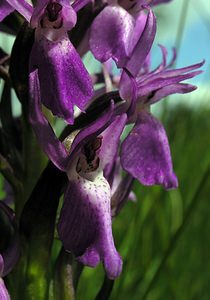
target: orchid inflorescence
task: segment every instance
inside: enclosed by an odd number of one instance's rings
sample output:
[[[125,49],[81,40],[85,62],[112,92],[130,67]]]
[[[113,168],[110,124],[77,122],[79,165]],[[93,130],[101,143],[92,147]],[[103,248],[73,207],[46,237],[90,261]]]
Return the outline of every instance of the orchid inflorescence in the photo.
[[[58,236],[66,252],[72,253],[77,261],[86,266],[95,267],[101,260],[109,280],[119,276],[122,270],[122,259],[115,247],[112,231],[112,220],[118,213],[127,200],[136,198],[131,188],[135,178],[145,186],[162,185],[165,190],[178,188],[178,180],[173,170],[170,149],[166,133],[162,124],[150,111],[150,106],[170,95],[177,93],[182,94],[192,92],[197,87],[182,82],[201,73],[200,68],[204,62],[178,69],[172,69],[177,55],[174,49],[172,61],[167,64],[167,49],[161,45],[162,63],[156,68],[151,70],[151,49],[156,33],[156,20],[153,10],[153,6],[169,2],[171,0],[121,0],[97,1],[77,0],[72,3],[67,0],[37,0],[34,6],[24,0],[0,0],[0,20],[3,25],[9,14],[15,11],[14,17],[25,17],[25,22],[17,36],[9,62],[6,54],[2,51],[0,60],[1,64],[1,76],[13,86],[22,104],[26,117],[34,131],[39,145],[54,165],[52,173],[59,172],[67,175],[59,184],[57,198],[64,192],[64,201],[60,212],[57,226]],[[0,208],[1,213],[7,217],[10,224],[14,228],[13,241],[5,250],[0,248],[0,275],[5,276],[21,258],[18,227],[10,208],[2,202]],[[63,119],[67,124],[61,139],[57,138],[43,109],[44,105],[55,116]],[[89,50],[101,64],[101,73],[90,75],[83,64],[81,57]],[[35,191],[23,207],[19,218],[22,231],[27,227],[26,217]],[[9,299],[9,295],[2,279],[0,279],[0,299]],[[121,135],[128,124],[135,124],[122,142]],[[113,73],[114,64],[119,69],[119,76]],[[95,84],[101,82],[105,85],[97,90]],[[79,108],[80,112],[77,118],[75,112],[75,107]],[[10,62],[10,73],[5,65]],[[23,56],[20,49],[25,51]],[[53,225],[50,231],[54,232]]]

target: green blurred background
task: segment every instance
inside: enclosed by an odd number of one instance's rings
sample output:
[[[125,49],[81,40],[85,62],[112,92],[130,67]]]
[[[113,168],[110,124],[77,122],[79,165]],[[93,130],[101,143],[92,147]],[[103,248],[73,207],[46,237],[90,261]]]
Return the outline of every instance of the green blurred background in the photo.
[[[158,32],[155,44],[153,48],[154,66],[159,62],[161,58],[157,43],[163,44],[169,49],[177,45],[178,53],[177,67],[189,65],[205,59],[204,73],[190,82],[198,85],[198,90],[189,95],[175,95],[166,99],[164,103],[154,106],[153,111],[163,122],[169,137],[174,165],[174,169],[179,179],[179,190],[166,192],[159,187],[144,187],[135,182],[134,188],[137,198],[137,202],[128,202],[113,223],[114,234],[117,248],[122,256],[124,262],[123,273],[114,284],[111,299],[154,300],[195,300],[210,300],[210,164],[210,95],[208,91],[210,87],[210,7],[207,0],[175,0],[167,5],[162,5],[155,10],[158,20]],[[85,268],[82,274],[77,293],[77,299],[85,300],[94,299],[100,288],[103,281],[102,265],[95,269]],[[14,40],[1,33],[1,44],[9,52]],[[90,57],[86,58],[88,68],[93,71],[97,68],[96,62]],[[14,114],[20,114],[20,107],[14,96]],[[5,196],[0,179],[0,199]]]

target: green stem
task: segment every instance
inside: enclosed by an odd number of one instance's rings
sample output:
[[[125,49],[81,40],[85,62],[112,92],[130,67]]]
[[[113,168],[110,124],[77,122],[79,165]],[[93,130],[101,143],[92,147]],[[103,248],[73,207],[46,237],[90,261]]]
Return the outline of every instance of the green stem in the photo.
[[[141,300],[145,300],[150,292],[154,284],[158,278],[164,267],[167,260],[171,254],[174,250],[178,240],[186,227],[187,224],[200,198],[200,195],[203,190],[204,186],[208,183],[210,175],[210,167],[209,167],[204,174],[199,184],[187,210],[184,216],[183,221],[182,223],[173,236],[155,272],[152,277],[152,278],[147,287],[141,299]]]
[[[104,281],[102,286],[100,290],[95,299],[96,300],[108,300],[111,294],[114,284],[114,280],[111,280],[105,275]]]
[[[57,300],[74,300],[75,298],[75,292],[73,282],[73,257],[63,249],[61,249],[61,251],[58,257],[57,262],[55,268],[54,289],[54,299]]]

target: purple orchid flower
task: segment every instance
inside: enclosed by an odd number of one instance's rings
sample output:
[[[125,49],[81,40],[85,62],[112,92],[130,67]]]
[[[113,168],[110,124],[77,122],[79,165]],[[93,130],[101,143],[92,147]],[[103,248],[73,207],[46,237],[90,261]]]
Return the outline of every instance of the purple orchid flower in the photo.
[[[0,299],[3,300],[10,300],[10,297],[8,291],[2,278],[1,278],[4,267],[4,262],[2,257],[0,254]]]
[[[30,121],[42,148],[54,164],[61,170],[67,173],[69,181],[64,197],[64,202],[58,225],[58,234],[63,243],[65,249],[72,252],[82,264],[94,267],[102,260],[108,277],[112,279],[120,275],[122,267],[122,260],[115,248],[112,233],[111,206],[111,189],[108,181],[115,158],[116,160],[118,146],[121,134],[127,120],[126,113],[119,116],[114,115],[113,106],[94,122],[79,132],[74,139],[68,153],[65,146],[58,140],[49,124],[41,112],[40,91],[37,69],[30,76],[30,94],[31,96]]]
[[[204,62],[183,68],[173,70],[169,70],[175,59],[175,54],[171,63],[167,66],[166,61],[167,52],[165,48],[161,46],[163,57],[162,63],[153,71],[149,71],[145,72],[145,69],[141,69],[134,81],[126,71],[123,71],[120,83],[120,94],[122,98],[127,100],[131,104],[130,109],[131,117],[135,123],[134,127],[122,144],[121,151],[121,163],[123,168],[135,178],[145,185],[152,185],[157,184],[162,185],[166,189],[176,188],[178,184],[177,178],[173,171],[172,163],[169,145],[166,133],[160,121],[155,118],[149,111],[150,105],[159,101],[169,95],[177,93],[189,93],[197,88],[191,84],[181,83],[183,81],[191,78],[203,72],[196,69],[201,67]]]
[[[64,118],[68,123],[73,124],[73,109],[75,105],[83,111],[93,94],[93,88],[92,81],[78,54],[68,38],[67,31],[71,30],[75,25],[77,20],[76,11],[88,2],[86,1],[78,1],[71,6],[69,0],[39,0],[33,9],[26,1],[7,0],[9,1],[3,1],[1,13],[2,17],[7,15],[8,11],[8,4],[18,11],[29,21],[32,28],[35,28],[35,42],[32,48],[30,59],[30,64],[29,71],[32,72],[36,69],[38,69],[42,100],[44,105],[50,109],[54,115]]]
[[[3,300],[10,300],[10,297],[6,287],[2,278],[12,271],[19,258],[20,254],[20,249],[19,238],[18,234],[17,227],[15,220],[14,212],[2,201],[0,201],[0,214],[4,215],[9,225],[7,226],[11,226],[13,231],[14,231],[14,235],[6,249],[1,249],[2,253],[0,253],[0,299]],[[2,229],[1,227],[1,231],[2,233]]]
[[[141,10],[135,17],[132,15],[125,9],[117,3],[114,3],[104,8],[100,14],[95,19],[91,27],[89,42],[90,49],[94,55],[100,62],[104,62],[111,58],[114,60],[119,68],[126,68],[132,75],[134,77],[136,76],[142,63],[142,59],[144,60],[151,48],[156,32],[156,22],[155,17],[150,7],[144,6],[143,8],[149,11],[147,15]]]

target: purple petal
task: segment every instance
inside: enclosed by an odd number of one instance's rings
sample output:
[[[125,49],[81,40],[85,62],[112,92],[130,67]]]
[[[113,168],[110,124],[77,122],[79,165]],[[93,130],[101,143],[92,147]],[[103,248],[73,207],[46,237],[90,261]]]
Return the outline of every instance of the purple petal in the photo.
[[[91,50],[94,55],[99,61],[104,62],[113,57],[119,67],[123,66],[127,60],[129,55],[129,49],[130,43],[132,36],[134,30],[135,24],[134,18],[125,10],[119,6],[106,6],[103,10],[95,19],[91,27],[89,44]]]
[[[112,122],[115,116],[114,115],[114,103],[112,100],[109,109],[105,111],[102,115],[88,126],[80,131],[76,136],[73,142],[71,147],[70,158],[69,163],[67,169],[69,169],[74,162],[75,158],[77,157],[80,152],[82,147],[91,139],[93,139],[103,132]]]
[[[100,149],[100,154],[99,154],[101,166],[104,171],[104,175],[107,180],[108,180],[111,171],[114,163],[116,159],[120,140],[120,137],[125,126],[127,121],[127,115],[125,114],[120,115],[122,116],[117,116],[113,122],[102,134],[103,139],[101,148]]]
[[[6,0],[0,0],[0,22],[7,16],[12,12],[14,11],[14,8],[10,5],[8,4]]]
[[[142,111],[138,115],[137,121],[132,131],[124,141],[122,145],[121,154],[121,159],[122,167],[134,177],[138,179],[143,185],[150,185],[161,184],[166,189],[176,188],[178,184],[176,176],[173,172],[170,150],[167,137],[164,129],[161,123],[149,113]]]
[[[147,19],[148,17],[142,10],[138,15],[136,19],[135,20],[135,26],[132,33],[132,38],[129,45],[129,53],[130,55],[136,46],[143,33],[145,29],[146,23],[147,25]]]
[[[6,287],[3,280],[0,278],[0,299],[3,300],[10,300],[10,297]]]
[[[67,30],[71,30],[76,24],[77,20],[77,16],[75,11],[71,5],[70,4],[69,0],[60,0],[59,2],[62,6],[62,11],[63,23],[63,27]]]
[[[155,37],[156,31],[156,20],[154,15],[152,11],[149,7],[146,7],[149,12],[147,17],[147,21],[143,32],[141,36],[140,37],[138,42],[133,50],[132,54],[130,55],[130,59],[126,65],[125,68],[134,76],[132,77],[136,77],[140,70],[143,65],[146,58],[149,53],[153,43]]]
[[[77,12],[89,3],[91,3],[91,0],[76,0],[72,5],[73,9]]]
[[[162,78],[160,77],[152,81],[145,84],[145,86],[143,85],[138,85],[138,90],[137,94],[138,98],[143,97],[141,96],[149,95],[151,92],[156,91],[170,85],[173,85],[185,80],[188,79],[192,78],[202,73],[202,71],[196,71],[186,74],[182,75],[178,75],[174,77],[164,77]],[[147,102],[150,103],[150,101]]]
[[[67,166],[68,162],[68,154],[64,146],[55,135],[52,128],[44,116],[41,110],[40,91],[39,81],[38,76],[38,71],[36,70],[30,74],[30,94],[29,115],[29,119],[32,126],[34,130],[38,140],[43,150],[54,164],[62,171],[66,171]]]
[[[30,65],[31,70],[38,68],[38,72],[41,91],[41,97],[43,104],[47,107],[57,116],[65,119],[68,123],[73,124],[73,109],[74,105],[78,106],[83,111],[93,94],[93,88],[92,81],[81,60],[78,54],[68,38],[64,38],[58,42],[49,41],[43,36],[39,41],[34,43],[31,54]]]
[[[151,99],[150,97],[149,103],[150,105],[157,102],[166,97],[170,95],[178,93],[181,94],[189,93],[197,89],[197,87],[193,85],[189,84],[177,83],[179,84],[172,84],[168,86],[166,86],[160,89],[155,92],[153,97]]]
[[[108,183],[101,172],[97,175],[94,181],[90,181],[80,176],[72,171],[69,185],[65,194],[64,204],[62,209],[58,226],[58,230],[59,236],[63,243],[66,250],[73,252],[80,262],[89,266],[94,267],[98,264],[100,260],[103,262],[107,275],[110,279],[114,279],[121,273],[122,265],[122,260],[115,248],[112,233],[112,228],[110,206],[110,188]]]
[[[142,76],[137,79],[138,84],[141,82],[146,83],[157,78],[169,78],[181,75],[183,75],[201,67],[202,67],[205,62],[206,61],[202,61],[201,63],[196,64],[182,68],[170,70],[165,70],[161,72],[155,72],[157,73],[152,72],[149,74]]]
[[[7,0],[8,4],[16,10],[29,22],[32,15],[33,9],[32,5],[27,2],[28,1],[20,0]]]
[[[142,87],[138,89],[138,96],[146,95],[147,94],[153,91],[157,91],[157,90],[162,88],[168,85],[172,85],[194,77],[202,73],[202,71],[197,71],[182,75],[178,75],[174,77],[162,78],[160,77],[152,81],[145,84],[145,86],[140,86]]]

